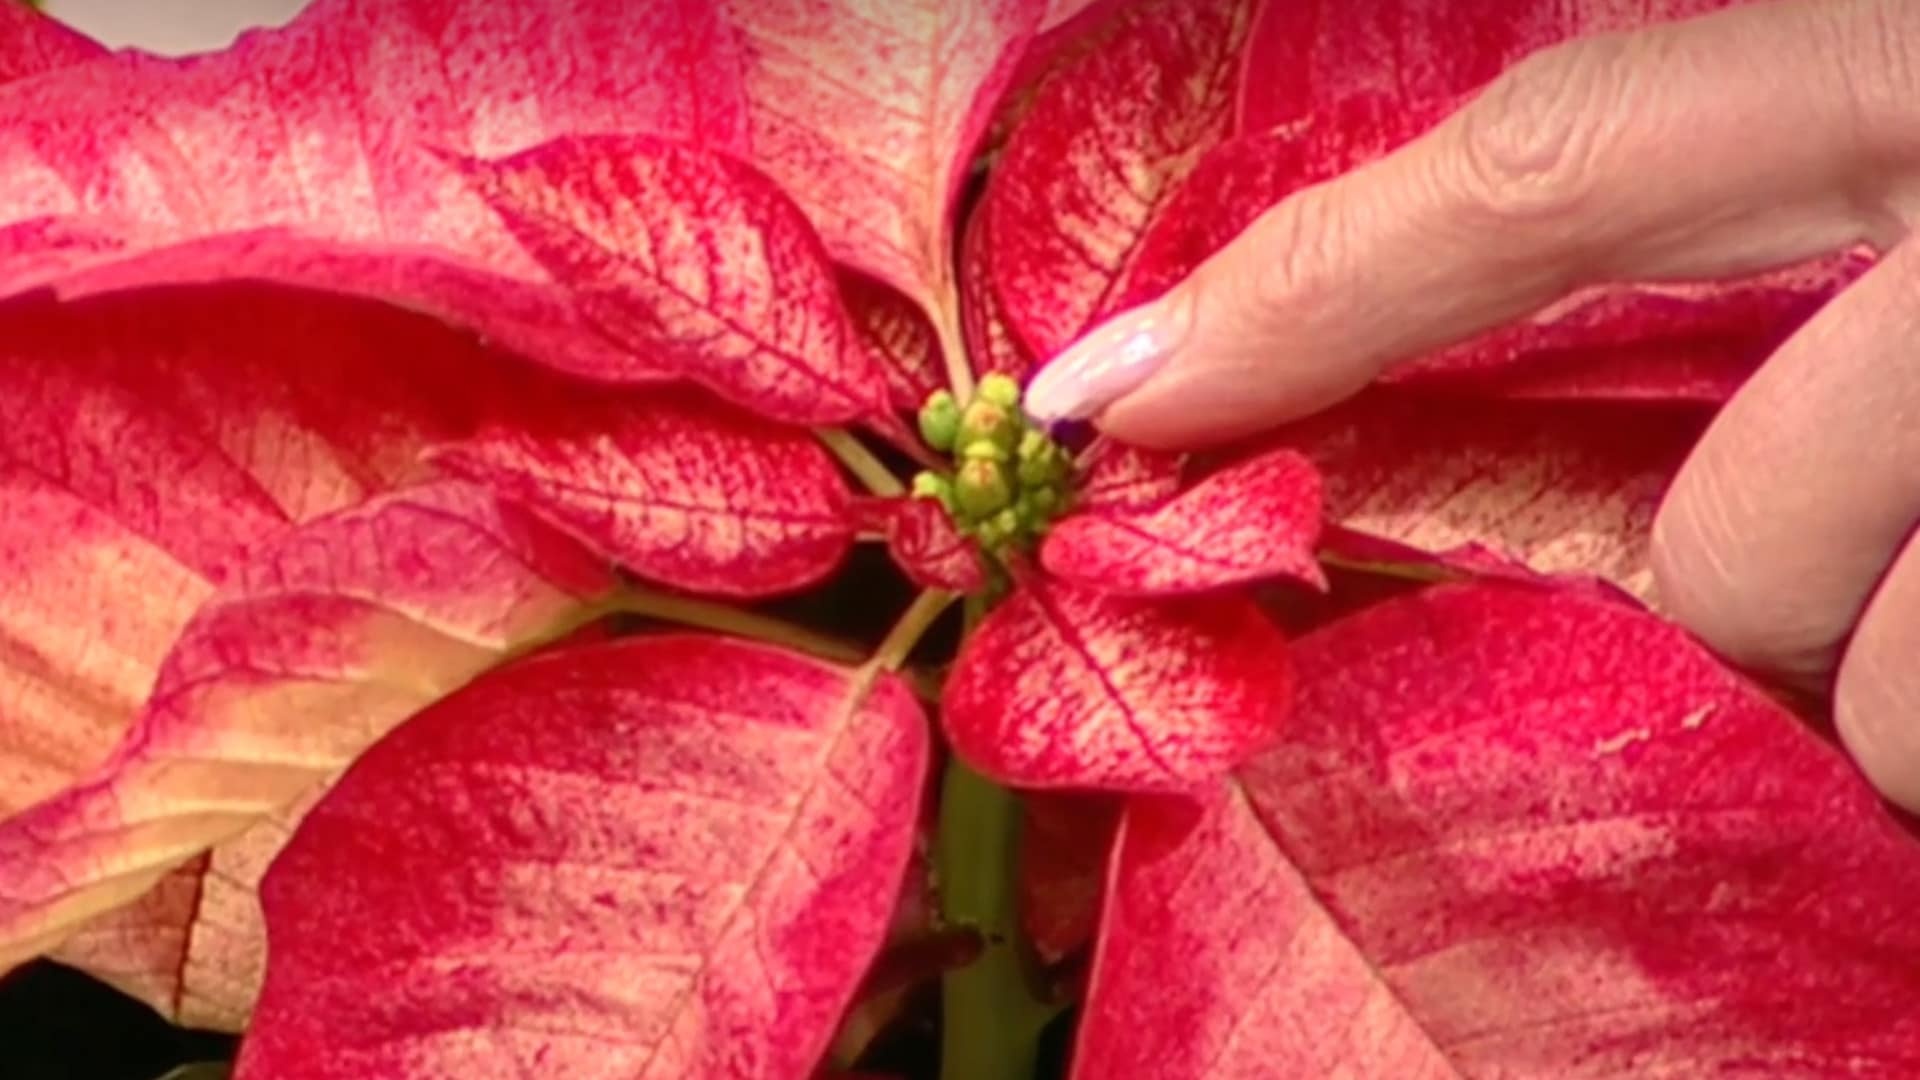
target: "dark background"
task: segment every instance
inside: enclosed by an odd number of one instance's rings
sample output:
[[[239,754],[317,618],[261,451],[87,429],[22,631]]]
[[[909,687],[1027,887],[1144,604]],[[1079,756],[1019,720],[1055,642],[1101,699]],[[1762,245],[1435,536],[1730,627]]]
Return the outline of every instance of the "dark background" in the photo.
[[[79,972],[51,962],[40,961],[22,967],[0,978],[0,1080],[157,1080],[184,1063],[229,1060],[235,1043],[233,1036],[177,1029],[148,1007]],[[217,1080],[223,1070],[195,1071],[170,1080]]]

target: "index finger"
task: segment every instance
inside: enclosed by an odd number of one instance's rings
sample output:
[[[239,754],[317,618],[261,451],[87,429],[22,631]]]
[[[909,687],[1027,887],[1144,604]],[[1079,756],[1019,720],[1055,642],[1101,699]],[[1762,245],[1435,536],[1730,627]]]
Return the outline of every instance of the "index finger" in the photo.
[[[1892,0],[1785,1],[1741,6],[1691,20],[1570,42],[1532,56],[1498,78],[1461,111],[1399,150],[1332,181],[1299,191],[1266,213],[1157,305],[1185,309],[1158,322],[1185,328],[1158,372],[1103,412],[1102,426],[1123,439],[1155,445],[1190,445],[1234,436],[1318,410],[1363,386],[1388,366],[1537,310],[1581,287],[1605,282],[1712,278],[1758,271],[1865,242],[1890,245],[1920,201],[1911,179],[1920,151],[1920,5]]]

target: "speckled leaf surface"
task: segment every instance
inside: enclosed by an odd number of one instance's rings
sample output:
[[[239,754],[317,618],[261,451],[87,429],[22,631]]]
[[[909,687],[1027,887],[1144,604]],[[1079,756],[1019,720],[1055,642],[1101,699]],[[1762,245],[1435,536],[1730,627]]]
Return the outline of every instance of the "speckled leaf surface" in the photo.
[[[1242,131],[1264,131],[1312,116],[1348,133],[1349,141],[1385,146],[1404,141],[1435,119],[1435,103],[1457,101],[1530,52],[1576,36],[1626,29],[1731,7],[1743,0],[1513,0],[1496,6],[1465,0],[1298,0],[1265,5],[1248,42],[1249,71],[1259,72],[1239,87],[1239,124]]]
[[[869,5],[809,3],[804,0],[731,0],[725,16],[738,29],[753,162],[779,181],[816,222],[834,256],[899,288],[937,318],[951,318],[951,211],[972,150],[984,131],[992,109],[1049,5],[1042,0],[925,0]]]
[[[1299,706],[1287,739],[1202,801],[1135,800],[1124,819],[1079,1047],[1076,1076],[1242,1077],[1339,1075],[1366,1078],[1670,1075],[1900,1075],[1920,1067],[1920,936],[1906,912],[1920,877],[1920,845],[1833,748],[1670,626],[1620,603],[1514,585],[1449,586],[1370,609],[1298,642]]]
[[[937,501],[920,498],[868,499],[858,511],[859,517],[884,535],[892,560],[909,579],[924,588],[936,588],[965,593],[979,590],[986,582],[986,572],[978,544],[957,529],[951,517]]]
[[[1078,487],[1075,506],[1085,510],[1132,512],[1151,510],[1175,496],[1182,486],[1188,458],[1185,454],[1141,448],[1100,436],[1081,455],[1078,464]]]
[[[1034,368],[1035,360],[1008,324],[1006,311],[992,278],[993,244],[990,230],[992,215],[984,204],[975,208],[965,228],[958,257],[963,334],[972,367],[979,374],[999,372],[1023,382]]]
[[[534,375],[431,321],[343,298],[301,296],[273,288],[226,286],[187,294],[104,297],[64,306],[20,299],[0,310],[0,639],[0,817],[54,794],[106,757],[143,705],[164,657],[197,608],[294,527],[425,475],[418,454],[431,442],[467,434],[490,407],[523,394]],[[99,949],[77,942],[60,957],[98,973],[170,1015],[227,1027],[242,1013],[252,994],[187,906],[165,904],[99,930]],[[189,889],[175,893],[215,911],[222,897]]]
[[[603,562],[528,514],[464,484],[408,488],[298,527],[253,554],[179,632],[137,717],[106,761],[64,790],[0,822],[0,963],[15,963],[57,944],[88,918],[134,900],[181,862],[235,835],[322,783],[391,726],[512,653],[562,633],[616,585]]]
[[[170,59],[128,54],[0,88],[0,293],[51,283],[76,292],[191,280],[269,279],[381,297],[471,326],[511,348],[574,370],[611,377],[633,376],[632,358],[588,327],[441,154],[501,157],[570,133],[640,131],[701,139],[708,146],[743,149],[747,131],[738,42],[711,6],[595,0],[319,0],[286,28],[255,33],[211,57]]]
[[[1095,510],[1074,514],[1053,525],[1040,550],[1041,565],[1054,576],[1097,590],[1130,595],[1163,595],[1205,591],[1268,578],[1286,578],[1321,588],[1325,583],[1314,554],[1321,523],[1320,479],[1313,465],[1298,453],[1285,449],[1263,453],[1210,475],[1167,503],[1145,512]]]
[[[731,596],[759,596],[796,590],[833,572],[854,540],[848,488],[831,456],[808,431],[771,424],[698,393],[665,389],[584,399],[580,394],[556,395],[551,404],[531,402],[462,443],[436,448],[432,460],[443,469],[478,481],[560,524],[613,561],[651,580],[694,591]]]
[[[105,54],[103,47],[25,4],[0,5],[0,84],[89,60]]]
[[[842,297],[855,329],[885,381],[891,403],[896,410],[909,413],[916,411],[929,395],[946,384],[944,362],[935,331],[922,311],[909,299],[888,285],[859,272],[841,268],[838,275]]]
[[[1104,42],[1047,79],[1009,141],[989,184],[986,206],[993,238],[990,270],[1012,327],[1027,350],[1042,358],[1058,351],[1120,300],[1119,288],[1142,237],[1165,200],[1207,149],[1230,133],[1241,52],[1256,5],[1250,0],[1153,0],[1117,9]]]
[[[1009,785],[1031,788],[1090,788],[1125,791],[1184,791],[1205,784],[1276,740],[1288,717],[1292,678],[1282,637],[1251,602],[1234,594],[1149,600],[1105,595],[1079,586],[1037,578],[1028,582],[991,613],[964,645],[943,693],[945,726],[956,752],[984,774]]]
[[[273,951],[267,988],[236,1073],[244,1078],[449,1077],[524,1070],[587,1078],[808,1077],[881,940],[911,847],[928,752],[926,722],[908,690],[888,677],[864,692],[858,675],[757,645],[674,635],[564,651],[498,671],[412,720],[364,756],[306,819],[264,884]]]
[[[498,162],[465,161],[461,172],[569,294],[586,318],[662,373],[692,379],[766,416],[797,423],[837,423],[886,410],[886,376],[851,324],[828,253],[797,205],[766,176],[735,160],[688,144],[645,136],[560,139]]]
[[[1704,427],[1707,417],[1693,410],[1655,410],[1605,403],[1499,403],[1378,393],[1283,432],[1280,439],[1304,453],[1322,472],[1327,519],[1347,528],[1436,553],[1475,544],[1542,574],[1597,575],[1644,599],[1653,593],[1648,547],[1652,522],[1662,493]]]

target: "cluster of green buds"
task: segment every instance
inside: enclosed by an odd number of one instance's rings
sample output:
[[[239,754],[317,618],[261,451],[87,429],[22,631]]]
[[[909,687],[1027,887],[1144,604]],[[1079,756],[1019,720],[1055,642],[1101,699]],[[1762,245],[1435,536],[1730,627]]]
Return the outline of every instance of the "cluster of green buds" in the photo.
[[[1070,456],[1041,429],[1031,424],[1020,407],[1020,386],[1002,373],[984,376],[971,399],[963,406],[950,391],[938,390],[927,399],[918,416],[920,432],[930,447],[953,457],[953,472],[924,471],[913,478],[914,496],[939,500],[962,531],[976,538],[983,548],[996,555],[1010,548],[1029,548],[1068,505],[1072,467]]]

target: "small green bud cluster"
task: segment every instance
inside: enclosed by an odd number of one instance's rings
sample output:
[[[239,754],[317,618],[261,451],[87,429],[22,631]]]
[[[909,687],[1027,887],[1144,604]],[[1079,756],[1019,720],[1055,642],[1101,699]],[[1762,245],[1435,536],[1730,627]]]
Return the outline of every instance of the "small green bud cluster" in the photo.
[[[953,458],[953,472],[921,472],[913,480],[913,495],[939,501],[963,531],[975,537],[990,552],[1031,545],[1066,507],[1070,493],[1071,461],[1066,452],[1041,429],[1030,424],[1020,407],[1021,389],[1011,378],[998,373],[986,376],[964,408],[946,389],[930,395],[918,416],[920,432],[930,447]]]

